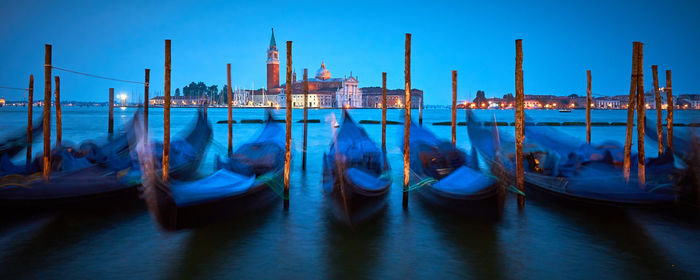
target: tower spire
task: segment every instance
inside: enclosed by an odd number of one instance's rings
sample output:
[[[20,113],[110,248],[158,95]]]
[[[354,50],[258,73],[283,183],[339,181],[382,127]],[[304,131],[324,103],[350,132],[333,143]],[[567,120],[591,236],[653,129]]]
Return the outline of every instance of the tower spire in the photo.
[[[270,49],[276,49],[276,42],[274,34],[274,28],[272,28],[272,32],[270,42],[270,46],[269,44]]]

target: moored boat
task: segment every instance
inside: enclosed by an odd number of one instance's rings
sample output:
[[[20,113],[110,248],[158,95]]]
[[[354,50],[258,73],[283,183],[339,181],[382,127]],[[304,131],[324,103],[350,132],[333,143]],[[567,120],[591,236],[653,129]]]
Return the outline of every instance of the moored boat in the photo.
[[[437,139],[431,132],[412,122],[410,140],[411,164],[411,182],[420,198],[434,206],[445,208],[451,212],[484,220],[498,220],[502,213],[505,196],[505,190],[495,180],[479,171],[479,166],[474,153],[471,157],[450,142]]]
[[[377,146],[368,136],[365,131],[352,120],[347,111],[343,109],[343,121],[335,135],[328,154],[324,154],[323,161],[323,191],[331,200],[331,211],[339,220],[351,225],[360,223],[372,217],[385,207],[386,199],[391,183],[390,169],[385,152],[380,150]]]
[[[269,112],[268,119],[259,135],[251,141],[242,145],[230,156],[224,160],[217,159],[216,172],[204,178],[193,180],[182,180],[172,179],[167,182],[163,181],[160,172],[154,172],[152,155],[143,154],[144,150],[140,149],[139,156],[145,169],[144,198],[150,211],[161,226],[166,229],[175,230],[195,227],[245,214],[264,208],[281,197],[282,184],[280,183],[284,168],[284,130],[271,119]]]

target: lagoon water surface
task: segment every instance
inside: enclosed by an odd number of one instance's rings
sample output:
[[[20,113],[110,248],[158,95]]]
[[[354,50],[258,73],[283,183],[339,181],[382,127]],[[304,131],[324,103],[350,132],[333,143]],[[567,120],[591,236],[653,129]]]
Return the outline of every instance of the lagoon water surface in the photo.
[[[411,195],[406,211],[401,206],[402,158],[400,144],[403,125],[387,125],[387,144],[394,182],[386,209],[375,219],[353,227],[338,224],[326,209],[326,200],[321,190],[321,158],[328,149],[332,134],[331,120],[341,116],[340,110],[309,110],[309,119],[321,119],[321,123],[309,123],[307,171],[301,171],[302,124],[295,122],[303,117],[302,110],[293,110],[293,158],[289,211],[284,211],[281,202],[265,212],[193,230],[169,232],[161,230],[141,203],[107,208],[63,211],[26,215],[19,213],[1,213],[0,226],[0,279],[233,279],[237,278],[332,279],[370,278],[375,279],[592,279],[700,279],[700,223],[682,218],[669,211],[642,209],[581,208],[551,201],[526,200],[525,208],[519,212],[513,195],[508,195],[502,221],[489,223],[475,221],[426,207]],[[105,138],[107,130],[107,110],[103,107],[81,108],[63,106],[63,140],[78,143],[83,140]],[[206,174],[212,171],[215,156],[226,152],[227,126],[215,122],[228,118],[224,108],[209,108],[209,118],[214,128],[214,142],[207,152],[201,171]],[[0,111],[0,139],[26,127],[26,107],[2,107]],[[423,124],[443,139],[450,139],[450,127],[430,124],[451,120],[448,109],[426,109]],[[537,121],[585,121],[583,109],[563,114],[555,110],[531,110],[525,112]],[[173,138],[187,128],[196,115],[194,108],[174,108],[171,113]],[[624,127],[609,126],[592,128],[593,142],[608,140],[624,141]],[[261,124],[233,124],[234,148],[254,136]],[[593,121],[626,122],[626,110],[593,110]],[[513,110],[480,110],[475,113],[483,120],[513,121]],[[162,109],[151,109],[149,121],[152,138],[162,139]],[[381,110],[357,109],[349,111],[355,120],[381,120]],[[234,120],[265,118],[262,109],[234,109]],[[134,108],[115,108],[115,126],[117,130],[131,118]],[[700,122],[700,111],[678,111],[674,115],[678,123]],[[585,140],[585,126],[556,127],[563,133]],[[457,146],[470,149],[465,126],[457,126]],[[363,126],[379,146],[381,139],[380,125],[368,124]],[[403,121],[403,110],[388,110],[388,120]],[[655,156],[656,146],[647,137],[647,155]],[[458,110],[458,121],[464,121],[465,110]],[[512,133],[515,128],[506,125],[501,133]],[[276,116],[284,119],[284,110],[276,110]],[[33,151],[41,151],[41,143],[35,143]],[[35,118],[39,118],[41,110],[35,108]],[[418,109],[412,113],[417,122]]]

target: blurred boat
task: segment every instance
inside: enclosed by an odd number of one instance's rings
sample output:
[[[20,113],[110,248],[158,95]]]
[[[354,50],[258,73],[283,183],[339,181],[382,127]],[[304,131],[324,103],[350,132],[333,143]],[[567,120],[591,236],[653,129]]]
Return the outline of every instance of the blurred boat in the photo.
[[[632,166],[629,181],[625,180],[621,167],[616,158],[620,150],[619,145],[606,144],[598,145],[581,144],[578,148],[570,149],[581,141],[564,140],[552,129],[537,132],[526,127],[526,140],[523,146],[525,177],[525,189],[528,196],[532,194],[543,194],[574,201],[620,206],[658,206],[672,204],[676,198],[673,176],[677,170],[674,166],[674,156],[670,153],[665,153],[658,158],[650,158],[646,160],[646,184],[640,185],[637,178],[636,154],[631,157]],[[473,112],[468,111],[468,132],[472,144],[492,167],[505,176],[511,182],[515,182],[514,139],[501,137],[496,126],[488,130],[477,122]]]
[[[51,208],[61,206],[76,206],[112,203],[120,203],[126,200],[138,200],[137,187],[141,182],[124,181],[124,177],[130,170],[133,161],[129,152],[141,138],[136,137],[134,126],[141,123],[138,119],[141,112],[137,112],[134,119],[127,125],[124,131],[105,144],[99,145],[89,142],[76,146],[65,143],[51,150],[50,177],[48,181],[42,180],[43,156],[37,156],[31,165],[24,167],[16,166],[7,161],[1,162],[0,172],[12,169],[19,172],[11,174],[5,172],[0,179],[0,207]],[[204,148],[199,144],[211,136],[211,129],[196,126],[184,140],[185,144],[173,146],[177,147],[186,145],[191,148],[178,152],[182,154],[190,154],[190,157],[178,156],[172,157],[174,169],[179,171],[191,169],[190,165],[200,165],[196,158],[202,156]]]
[[[340,220],[350,225],[362,222],[377,214],[386,204],[386,199],[391,183],[390,169],[385,152],[381,151],[373,141],[369,138],[364,130],[356,125],[347,112],[343,109],[343,119],[342,124],[335,134],[328,154],[324,154],[323,161],[323,179],[322,186],[324,193],[331,198],[331,212]]]
[[[149,209],[163,228],[173,230],[196,227],[244,214],[266,207],[282,196],[282,178],[284,167],[284,130],[272,120],[272,116],[268,113],[268,118],[260,134],[253,140],[240,146],[234,153],[223,161],[217,158],[216,172],[204,178],[193,180],[178,180],[174,178],[167,182],[163,181],[160,172],[153,172],[152,163],[146,162],[146,179],[144,183],[144,197]],[[140,155],[140,159],[147,159],[148,155]]]
[[[573,111],[570,109],[559,109],[559,112],[562,113],[569,113]]]
[[[21,151],[27,147],[30,143],[27,143],[27,132],[25,128],[21,131],[4,139],[0,142],[0,158],[5,158],[10,159],[16,155]],[[33,140],[38,140],[37,136],[41,134],[43,129],[43,114],[42,117],[35,121],[33,125],[31,131]]]
[[[478,161],[475,153],[470,157],[450,142],[437,139],[431,132],[412,122],[410,138],[411,168],[411,180],[417,194],[425,201],[434,206],[443,207],[454,213],[473,217],[478,219],[493,220],[499,219],[502,213],[505,194],[504,188],[496,184],[495,180],[479,171]]]

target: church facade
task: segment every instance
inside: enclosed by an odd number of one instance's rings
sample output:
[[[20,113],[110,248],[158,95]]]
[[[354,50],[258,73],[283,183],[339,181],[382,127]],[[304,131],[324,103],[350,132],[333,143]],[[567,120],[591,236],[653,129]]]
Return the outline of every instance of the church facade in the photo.
[[[359,81],[357,77],[352,75],[341,78],[333,78],[330,71],[326,67],[324,62],[322,62],[314,77],[308,79],[308,88],[309,92],[307,98],[308,102],[307,107],[314,108],[358,108],[363,107],[363,103],[362,90],[358,87]],[[267,77],[268,95],[277,94],[277,100],[279,105],[283,107],[286,105],[286,84],[279,85],[279,56],[273,31],[269,47],[267,51]],[[297,80],[296,72],[294,72],[292,80],[292,108],[303,108],[304,104],[304,85],[303,80]]]

